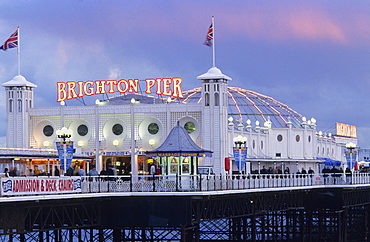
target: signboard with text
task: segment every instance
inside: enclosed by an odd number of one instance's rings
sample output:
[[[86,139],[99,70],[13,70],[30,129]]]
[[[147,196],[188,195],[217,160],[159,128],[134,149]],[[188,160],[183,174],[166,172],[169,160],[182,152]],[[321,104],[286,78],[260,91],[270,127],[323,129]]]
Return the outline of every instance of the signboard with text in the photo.
[[[5,178],[1,178],[1,195],[31,195],[52,194],[75,193],[81,192],[81,188],[82,182],[81,177],[74,177],[27,177]]]
[[[243,168],[245,164],[247,156],[247,147],[243,147],[239,148],[237,147],[233,147],[233,152],[236,166],[239,171],[243,170]]]
[[[60,165],[64,170],[64,166],[65,162],[66,162],[66,168],[67,170],[70,166],[72,161],[74,151],[73,142],[74,141],[66,141],[62,142],[56,142],[56,146],[57,148],[58,154],[60,161]],[[66,158],[66,161],[65,160]]]

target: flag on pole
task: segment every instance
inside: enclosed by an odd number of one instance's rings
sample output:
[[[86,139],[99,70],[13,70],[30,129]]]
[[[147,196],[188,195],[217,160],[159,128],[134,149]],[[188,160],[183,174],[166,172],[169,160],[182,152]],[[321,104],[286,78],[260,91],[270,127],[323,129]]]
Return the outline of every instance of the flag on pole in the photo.
[[[207,37],[206,35],[206,40],[204,44],[208,46],[212,46],[214,31],[213,25],[213,21],[212,21],[210,26],[208,30]]]
[[[1,49],[5,51],[6,50],[12,48],[18,47],[18,28],[5,42],[0,48]]]

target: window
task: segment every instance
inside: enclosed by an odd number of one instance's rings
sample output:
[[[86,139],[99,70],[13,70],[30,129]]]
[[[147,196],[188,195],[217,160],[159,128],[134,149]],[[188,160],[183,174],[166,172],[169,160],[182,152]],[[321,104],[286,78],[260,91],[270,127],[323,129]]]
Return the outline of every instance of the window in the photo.
[[[88,127],[85,125],[84,124],[80,125],[77,129],[77,133],[81,136],[85,136],[88,132]]]
[[[52,126],[50,125],[46,125],[43,129],[43,134],[48,137],[52,136],[54,132],[54,130]]]
[[[261,151],[263,148],[263,141],[261,141]]]
[[[255,149],[255,140],[253,140],[252,143],[252,148]]]
[[[115,124],[112,128],[112,132],[116,135],[121,135],[123,132],[123,128],[121,124]]]
[[[152,123],[150,124],[149,124],[148,128],[148,132],[153,135],[157,134],[159,130],[159,127],[157,123]]]
[[[196,129],[196,127],[194,123],[192,122],[187,122],[184,126],[185,130],[190,134],[194,132]]]
[[[214,97],[215,95],[215,106],[219,106],[219,93],[215,93]]]
[[[205,106],[209,106],[210,101],[209,94],[210,93],[205,93]]]
[[[296,135],[296,142],[299,142],[300,140],[300,136],[298,135]]]
[[[280,133],[277,137],[277,139],[280,143],[283,139],[283,137]]]
[[[9,100],[9,112],[13,112],[13,100]]]
[[[308,136],[308,142],[311,142],[311,136]]]

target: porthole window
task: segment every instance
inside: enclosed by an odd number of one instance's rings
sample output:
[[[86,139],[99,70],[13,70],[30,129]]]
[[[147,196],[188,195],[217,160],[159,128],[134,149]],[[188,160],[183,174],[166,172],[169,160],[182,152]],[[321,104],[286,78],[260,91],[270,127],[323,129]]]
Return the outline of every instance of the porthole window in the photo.
[[[153,135],[157,134],[159,130],[159,127],[157,123],[152,123],[148,125],[148,132]]]
[[[43,129],[43,134],[48,137],[52,136],[54,132],[54,130],[52,126],[50,125],[46,125]]]
[[[82,124],[83,125],[79,125],[77,129],[77,133],[81,136],[85,136],[88,132],[88,127],[86,125]]]
[[[300,140],[300,136],[298,135],[296,135],[296,141],[299,142]]]
[[[277,139],[280,143],[283,139],[283,137],[280,133],[277,137]]]
[[[188,122],[186,123],[185,123],[184,127],[186,131],[190,134],[194,132],[196,129],[195,124],[192,122]]]
[[[121,124],[116,124],[112,127],[112,131],[116,136],[117,134],[117,136],[122,134],[123,132],[123,128]]]

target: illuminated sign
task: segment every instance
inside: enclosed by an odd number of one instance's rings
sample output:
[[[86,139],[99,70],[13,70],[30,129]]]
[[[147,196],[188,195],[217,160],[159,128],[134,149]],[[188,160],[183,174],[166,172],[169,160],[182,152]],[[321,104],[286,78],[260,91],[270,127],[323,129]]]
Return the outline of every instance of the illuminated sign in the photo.
[[[139,79],[123,79],[119,80],[108,80],[86,81],[79,81],[57,82],[57,102],[59,102],[76,98],[80,98],[84,96],[89,96],[99,94],[113,93],[117,92],[122,93],[138,93],[139,89]],[[182,78],[157,78],[155,79],[146,79],[145,82],[146,84],[145,93],[150,94],[154,92],[158,95],[170,96],[178,98],[183,98],[182,90],[181,86],[182,82]]]
[[[340,136],[343,136],[356,138],[357,136],[356,130],[356,126],[352,125],[345,124],[341,123],[336,123],[336,134]]]
[[[47,194],[68,193],[72,193],[81,192],[81,177],[69,177],[39,178],[34,177],[30,178],[26,177],[19,177],[15,178],[1,178],[1,195],[32,195]]]

